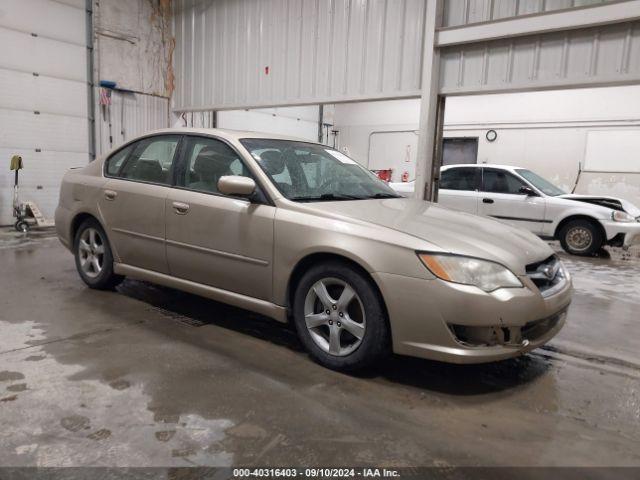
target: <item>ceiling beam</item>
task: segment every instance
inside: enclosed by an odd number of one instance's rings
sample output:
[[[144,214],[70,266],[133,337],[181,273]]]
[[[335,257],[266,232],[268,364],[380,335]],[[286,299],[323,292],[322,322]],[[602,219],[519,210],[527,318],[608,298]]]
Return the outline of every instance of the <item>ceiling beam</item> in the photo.
[[[462,26],[442,28],[436,32],[436,46],[440,48],[456,45],[472,43],[568,30],[593,27],[610,24],[633,21],[640,18],[640,0],[626,0],[598,5],[575,8],[558,11],[539,13]]]

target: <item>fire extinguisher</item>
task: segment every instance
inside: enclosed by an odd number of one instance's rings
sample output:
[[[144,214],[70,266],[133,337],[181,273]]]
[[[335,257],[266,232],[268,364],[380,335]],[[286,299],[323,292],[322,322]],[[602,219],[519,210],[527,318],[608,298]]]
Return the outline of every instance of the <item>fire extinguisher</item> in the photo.
[[[404,171],[401,176],[401,181],[405,183],[409,181],[409,173],[408,171]]]

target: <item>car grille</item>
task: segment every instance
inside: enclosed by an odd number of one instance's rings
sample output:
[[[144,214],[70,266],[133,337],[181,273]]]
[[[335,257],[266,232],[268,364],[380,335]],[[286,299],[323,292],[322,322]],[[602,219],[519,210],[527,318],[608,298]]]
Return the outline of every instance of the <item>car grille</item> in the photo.
[[[541,293],[543,297],[551,296],[563,287],[567,280],[567,275],[560,261],[555,254],[542,261],[530,264],[526,266],[526,273]]]
[[[524,340],[535,341],[547,334],[551,330],[556,327],[559,321],[566,315],[567,309],[565,309],[550,317],[545,319],[529,322],[521,328],[521,335]]]

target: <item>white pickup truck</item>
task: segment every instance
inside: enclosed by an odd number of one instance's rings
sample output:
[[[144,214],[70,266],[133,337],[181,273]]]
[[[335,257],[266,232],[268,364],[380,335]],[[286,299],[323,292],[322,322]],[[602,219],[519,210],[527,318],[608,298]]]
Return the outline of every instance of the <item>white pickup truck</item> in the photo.
[[[568,194],[530,170],[518,167],[488,164],[476,165],[457,165],[442,167],[440,176],[438,200],[443,205],[476,214],[490,216],[527,229],[543,238],[558,239],[567,252],[578,255],[591,255],[606,244],[626,247],[640,241],[640,209],[628,201],[614,197]],[[413,183],[391,183],[390,186],[404,196],[413,195]]]

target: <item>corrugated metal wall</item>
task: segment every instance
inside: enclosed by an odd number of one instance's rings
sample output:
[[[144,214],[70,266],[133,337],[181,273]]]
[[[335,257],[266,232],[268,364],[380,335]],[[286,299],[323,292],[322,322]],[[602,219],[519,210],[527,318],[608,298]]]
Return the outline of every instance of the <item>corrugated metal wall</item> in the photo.
[[[23,157],[25,168],[20,173],[21,199],[36,201],[45,216],[51,217],[57,204],[60,180],[68,168],[86,165],[89,160],[86,22],[85,0],[61,2],[50,0],[0,0],[0,225],[13,223],[12,211],[13,173],[8,170],[8,160],[16,153]]]
[[[363,99],[420,96],[420,86],[425,0],[175,0],[174,13],[176,89],[174,93],[174,109],[179,111],[215,108],[237,108],[289,104],[319,103]]]
[[[443,27],[458,26],[526,15],[599,4],[613,1],[615,0],[444,0]]]
[[[114,90],[111,97],[112,104],[108,106],[99,106],[99,97],[96,97],[97,112],[96,117],[96,141],[97,155],[104,154],[138,135],[154,130],[168,127],[169,102],[167,98],[137,93],[127,93]]]
[[[488,42],[476,45],[464,45],[443,49],[441,54],[440,87],[441,92],[447,94],[551,88],[631,83],[640,82],[640,21],[600,27]]]

